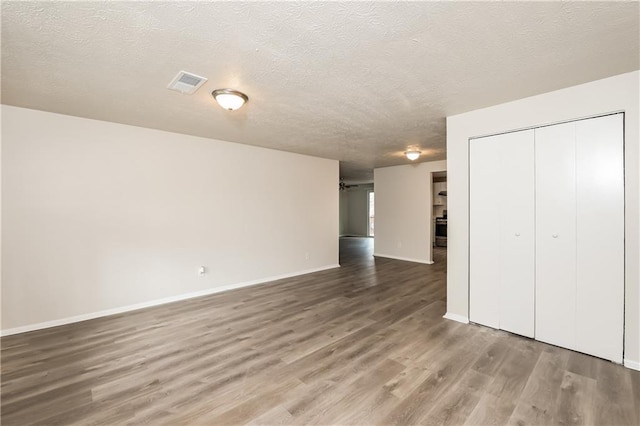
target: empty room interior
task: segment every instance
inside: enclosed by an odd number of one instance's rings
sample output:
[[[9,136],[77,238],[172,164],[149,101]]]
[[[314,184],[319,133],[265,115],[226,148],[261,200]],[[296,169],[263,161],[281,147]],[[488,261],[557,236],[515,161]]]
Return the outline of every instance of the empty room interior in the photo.
[[[415,2],[1,1],[1,424],[5,425],[375,425],[640,425],[640,2]]]

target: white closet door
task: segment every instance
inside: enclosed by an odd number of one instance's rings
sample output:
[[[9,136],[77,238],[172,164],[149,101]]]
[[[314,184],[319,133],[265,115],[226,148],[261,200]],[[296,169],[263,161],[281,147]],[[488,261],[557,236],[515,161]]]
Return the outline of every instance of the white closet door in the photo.
[[[617,362],[622,363],[624,295],[624,196],[623,153],[623,114],[618,114],[576,122],[577,227],[576,350]]]
[[[497,184],[500,179],[499,161],[500,157],[500,143],[496,137],[489,137],[470,140],[470,201],[470,257],[470,289],[469,317],[470,321],[499,329],[499,320],[498,297],[500,277],[499,244],[498,232],[500,223]]]
[[[470,321],[532,337],[534,332],[534,165],[534,130],[528,130],[471,140],[470,154]]]
[[[534,130],[529,130],[506,134],[498,137],[501,142],[500,180],[497,192],[499,201],[500,231],[500,291],[498,292],[500,316],[500,329],[529,337],[534,337],[534,274],[535,252],[534,181],[535,177],[534,166]]]
[[[562,124],[535,129],[536,231],[536,261],[535,336],[538,340],[574,350],[576,343],[576,176],[575,122]]]

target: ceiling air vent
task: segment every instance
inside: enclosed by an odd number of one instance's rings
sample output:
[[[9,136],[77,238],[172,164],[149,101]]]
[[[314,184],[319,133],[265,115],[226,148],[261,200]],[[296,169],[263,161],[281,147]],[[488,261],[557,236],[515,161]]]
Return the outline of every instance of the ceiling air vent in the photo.
[[[191,73],[180,71],[174,78],[167,87],[168,89],[173,90],[180,92],[184,94],[192,94],[196,92],[208,79]]]

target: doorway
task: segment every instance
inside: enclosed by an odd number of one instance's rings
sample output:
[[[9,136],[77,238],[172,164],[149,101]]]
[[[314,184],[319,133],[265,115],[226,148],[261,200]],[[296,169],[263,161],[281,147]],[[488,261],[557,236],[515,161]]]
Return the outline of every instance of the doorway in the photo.
[[[447,180],[446,171],[433,173],[433,187],[432,191],[433,195],[433,232],[432,245],[435,247],[447,247]]]

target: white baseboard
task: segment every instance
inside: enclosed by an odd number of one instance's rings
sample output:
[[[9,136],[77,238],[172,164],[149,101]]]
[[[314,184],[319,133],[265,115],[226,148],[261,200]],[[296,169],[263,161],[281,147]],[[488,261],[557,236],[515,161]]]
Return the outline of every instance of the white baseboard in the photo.
[[[625,359],[623,365],[627,368],[635,370],[640,371],[640,362],[631,360]]]
[[[88,320],[132,311],[179,301],[213,294],[236,289],[267,283],[278,280],[341,267],[338,263],[325,266],[276,276],[274,276],[223,286],[215,287],[200,291],[188,293],[156,300],[95,312],[49,321],[3,330],[0,333],[1,336],[6,336],[38,330],[69,324]]]
[[[469,319],[465,316],[451,313],[447,312],[443,317],[443,318],[463,323],[467,324],[469,323]]]
[[[388,258],[396,260],[406,261],[425,264],[432,264],[435,262],[431,261],[426,261],[422,259],[409,258],[396,256],[377,253],[374,253],[373,256],[376,257]]]

